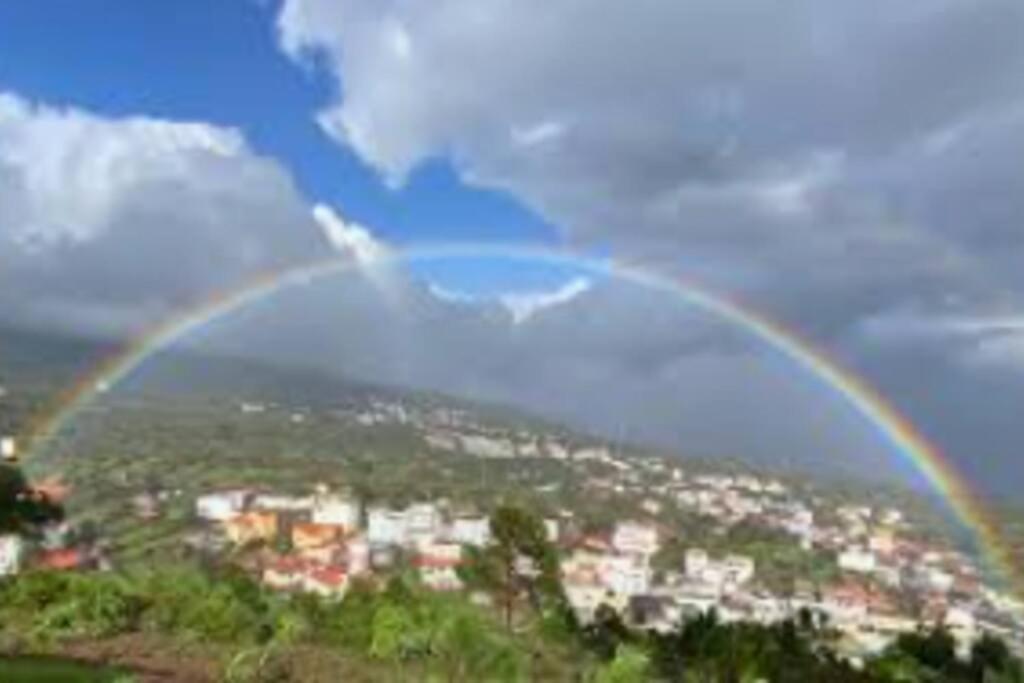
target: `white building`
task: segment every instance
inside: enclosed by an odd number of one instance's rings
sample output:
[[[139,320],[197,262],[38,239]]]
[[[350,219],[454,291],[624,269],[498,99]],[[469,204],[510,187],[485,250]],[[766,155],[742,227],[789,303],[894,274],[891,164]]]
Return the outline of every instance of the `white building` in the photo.
[[[225,521],[234,517],[241,513],[244,509],[250,493],[244,490],[234,490],[206,494],[198,497],[195,504],[197,516],[210,521]]]
[[[347,566],[349,574],[353,576],[359,576],[366,573],[370,570],[370,545],[368,539],[363,535],[358,535],[349,539],[346,545]]]
[[[685,558],[685,572],[688,577],[692,579],[697,579],[701,578],[709,563],[709,558],[707,552],[700,548],[691,548],[686,551]]]
[[[620,552],[650,556],[657,552],[659,545],[657,529],[652,526],[631,522],[624,522],[616,525],[612,540],[613,547]]]
[[[253,498],[252,505],[254,508],[267,511],[303,511],[310,510],[313,505],[313,498],[310,496],[294,496],[279,494],[267,493],[265,494],[258,494]]]
[[[862,573],[870,573],[874,571],[877,565],[875,554],[862,548],[852,547],[848,548],[838,555],[838,564],[840,568],[846,571]]]
[[[418,503],[408,507],[405,512],[406,543],[419,544],[434,542],[440,535],[442,530],[442,519],[440,511],[434,503]]]
[[[7,460],[12,460],[16,458],[17,452],[16,441],[14,437],[9,436],[0,437],[0,458]]]
[[[311,519],[314,523],[332,525],[343,527],[346,532],[352,532],[360,527],[360,506],[358,502],[352,499],[337,495],[327,494],[316,497],[312,510]]]
[[[13,534],[9,534],[0,536],[0,576],[8,576],[16,574],[20,571],[24,550],[24,542],[20,536]]]
[[[727,555],[721,563],[722,572],[726,582],[739,586],[745,584],[753,579],[755,572],[755,564],[753,559],[745,555]]]
[[[385,508],[371,508],[367,515],[367,538],[372,545],[401,545],[406,542],[407,536],[406,516],[404,512]]]
[[[544,523],[545,532],[547,540],[552,543],[558,543],[560,532],[559,534],[560,528],[558,520],[550,518],[546,518],[543,523]]]
[[[942,593],[949,592],[953,587],[955,580],[954,576],[949,573],[934,567],[930,567],[924,571],[923,579],[929,589]]]
[[[608,590],[620,596],[626,597],[648,593],[651,586],[651,571],[647,563],[639,560],[636,556],[605,556],[602,562],[601,570],[601,581]]]
[[[462,583],[457,574],[457,568],[461,562],[462,556],[462,546],[454,543],[442,543],[432,542],[421,545],[415,561],[423,584],[435,590],[456,590],[461,589]]]
[[[487,545],[490,541],[491,537],[489,520],[484,517],[464,517],[454,519],[450,529],[449,536],[453,542],[480,547]]]

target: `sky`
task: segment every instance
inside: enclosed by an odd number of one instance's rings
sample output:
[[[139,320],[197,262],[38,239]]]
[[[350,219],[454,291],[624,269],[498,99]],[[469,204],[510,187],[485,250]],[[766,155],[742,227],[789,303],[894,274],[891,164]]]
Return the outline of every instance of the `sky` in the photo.
[[[878,388],[980,486],[1014,494],[1007,482],[1023,473],[1019,408],[1024,397],[1024,276],[1018,265],[1024,240],[1024,6],[1016,0],[812,1],[703,0],[659,1],[389,0],[180,0],[171,4],[96,0],[76,3],[14,1],[0,4],[0,308],[8,325],[119,338],[134,337],[171,314],[268,270],[335,256],[369,266],[381,254],[445,243],[540,246],[574,250],[696,279],[806,336]],[[402,328],[430,338],[431,355],[390,365],[416,368],[415,382],[435,384],[460,372],[460,390],[534,404],[558,388],[562,402],[544,406],[594,424],[613,414],[636,423],[652,419],[652,405],[684,405],[692,426],[672,435],[670,410],[658,438],[710,450],[841,451],[854,462],[873,446],[840,410],[821,421],[824,436],[801,440],[797,424],[764,398],[801,390],[801,381],[712,319],[622,299],[649,297],[570,265],[554,268],[477,258],[413,273],[431,299],[431,325]],[[451,353],[450,328],[486,362],[469,368]],[[636,386],[615,399],[581,401],[598,386]],[[303,308],[311,317],[341,308],[334,296]],[[777,436],[736,441],[735,420],[751,425],[745,432]],[[395,317],[386,298],[358,309]],[[336,348],[318,353],[322,368],[340,362]],[[732,424],[708,425],[728,405]],[[298,345],[267,332],[280,350]],[[656,324],[679,314],[678,326]]]

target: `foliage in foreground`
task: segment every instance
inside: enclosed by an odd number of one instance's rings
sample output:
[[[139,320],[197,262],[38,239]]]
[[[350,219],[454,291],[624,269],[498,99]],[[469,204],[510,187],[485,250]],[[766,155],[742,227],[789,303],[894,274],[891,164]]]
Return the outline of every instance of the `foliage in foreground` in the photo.
[[[957,658],[952,638],[942,630],[906,635],[859,671],[835,655],[829,644],[829,635],[806,623],[788,622],[767,626],[746,623],[722,624],[712,614],[687,621],[672,633],[659,635],[629,630],[611,610],[603,610],[594,624],[579,630],[563,624],[563,638],[547,638],[539,618],[510,632],[500,620],[458,595],[431,594],[405,578],[393,581],[383,589],[357,584],[341,603],[303,595],[289,596],[266,591],[253,581],[236,571],[179,566],[130,575],[30,572],[0,584],[0,626],[5,640],[37,652],[71,638],[101,639],[125,633],[159,634],[180,642],[218,643],[225,647],[225,677],[232,681],[301,680],[299,649],[312,647],[335,653],[389,680],[464,681],[580,680],[598,683],[628,683],[652,680],[691,683],[741,683],[747,681],[831,681],[857,683],[1024,683],[1022,665],[999,639],[983,638],[967,658]],[[540,662],[558,657],[566,660],[560,668],[539,669]]]

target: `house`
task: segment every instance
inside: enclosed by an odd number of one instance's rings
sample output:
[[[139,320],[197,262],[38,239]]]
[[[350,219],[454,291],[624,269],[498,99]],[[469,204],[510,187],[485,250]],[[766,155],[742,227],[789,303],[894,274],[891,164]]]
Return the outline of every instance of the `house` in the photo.
[[[691,548],[686,551],[684,561],[686,575],[693,579],[701,578],[710,561],[707,552],[700,548]]]
[[[345,594],[349,585],[349,578],[344,569],[338,566],[313,567],[307,572],[303,580],[303,588],[307,591],[325,597],[341,599]]]
[[[632,522],[623,522],[616,525],[612,538],[612,545],[618,552],[649,556],[654,554],[658,551],[659,545],[657,529],[653,526]]]
[[[869,573],[874,571],[876,567],[876,558],[873,552],[857,547],[849,547],[837,556],[838,564],[840,568],[846,571],[862,573]]]
[[[17,447],[15,438],[10,436],[0,437],[0,458],[6,461],[13,461],[17,459]]]
[[[131,504],[135,514],[140,519],[150,521],[159,517],[160,513],[160,503],[156,496],[151,493],[144,492],[132,497]]]
[[[402,545],[406,543],[407,533],[406,516],[404,512],[385,508],[373,508],[368,511],[367,520],[367,537],[371,544],[378,545]]]
[[[560,527],[557,519],[545,518],[543,523],[547,540],[552,543],[557,543],[559,539],[559,535]]]
[[[491,536],[489,519],[485,517],[463,517],[453,520],[448,535],[453,542],[480,547],[486,546],[490,541]]]
[[[290,590],[302,587],[307,565],[301,558],[281,556],[269,560],[264,566],[262,576],[263,583],[272,588],[282,590]]]
[[[755,572],[755,563],[753,559],[747,556],[735,554],[730,554],[725,557],[721,563],[727,582],[739,585],[745,584],[753,579]]]
[[[600,574],[601,582],[607,589],[620,596],[628,597],[643,594],[650,590],[651,580],[651,571],[649,565],[640,556],[632,555],[610,555],[603,558],[601,563]]]
[[[456,569],[462,563],[462,546],[454,543],[429,543],[421,546],[413,563],[419,571],[421,581],[427,586],[435,590],[457,590],[462,587],[462,583],[458,576]]]
[[[273,512],[258,512],[254,511],[237,515],[224,521],[223,525],[225,533],[229,540],[237,546],[260,541],[270,542],[276,538],[278,529],[278,515]]]
[[[360,507],[358,502],[349,498],[333,494],[324,494],[316,497],[312,510],[311,519],[314,523],[337,526],[342,528],[346,534],[359,529],[361,513]]]
[[[587,623],[592,621],[596,610],[603,604],[610,604],[615,601],[614,596],[610,595],[607,589],[596,580],[577,576],[568,578],[564,582],[564,590],[567,601],[581,623]]]
[[[345,553],[348,572],[351,576],[359,576],[370,571],[371,563],[371,550],[370,545],[365,536],[360,534],[349,538],[345,546]]]
[[[223,522],[234,517],[243,511],[250,495],[248,491],[242,490],[235,490],[206,494],[198,497],[195,504],[197,516],[208,521]]]
[[[434,503],[418,503],[408,507],[404,513],[405,523],[406,543],[417,545],[434,541],[441,534],[442,521],[440,511]]]
[[[86,562],[85,556],[80,550],[73,548],[61,548],[59,549],[45,550],[39,553],[36,557],[36,563],[40,568],[60,571],[78,569],[84,566]]]
[[[15,534],[0,535],[0,577],[13,575],[19,573],[25,552],[23,539],[19,536]]]
[[[310,496],[297,496],[269,493],[258,494],[253,498],[252,507],[257,509],[266,511],[289,512],[300,512],[310,510],[313,506],[313,498]]]
[[[291,537],[292,546],[296,552],[301,554],[308,551],[334,545],[340,537],[341,528],[335,525],[310,522],[305,523],[296,523],[292,526]]]

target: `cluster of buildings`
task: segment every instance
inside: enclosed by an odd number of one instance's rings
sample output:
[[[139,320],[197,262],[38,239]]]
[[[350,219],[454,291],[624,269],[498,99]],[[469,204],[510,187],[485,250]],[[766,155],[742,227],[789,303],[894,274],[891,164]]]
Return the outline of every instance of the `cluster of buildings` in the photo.
[[[257,544],[263,549],[250,561],[267,585],[275,588],[304,590],[336,597],[343,596],[353,578],[371,578],[375,573],[392,569],[400,557],[414,567],[424,585],[435,590],[455,590],[463,588],[457,570],[462,561],[465,546],[486,546],[490,540],[490,525],[487,516],[454,513],[446,501],[415,503],[401,509],[384,506],[364,506],[354,497],[321,489],[313,494],[294,496],[238,490],[213,492],[196,498],[195,513],[205,526],[188,540],[194,548],[218,552],[229,547],[242,547]],[[545,520],[549,536],[557,540],[558,521]]]

